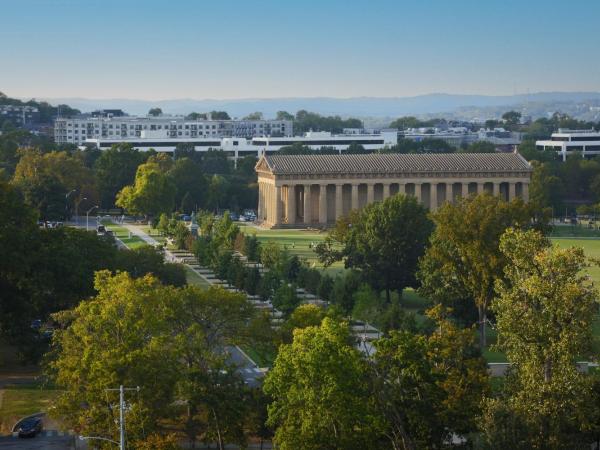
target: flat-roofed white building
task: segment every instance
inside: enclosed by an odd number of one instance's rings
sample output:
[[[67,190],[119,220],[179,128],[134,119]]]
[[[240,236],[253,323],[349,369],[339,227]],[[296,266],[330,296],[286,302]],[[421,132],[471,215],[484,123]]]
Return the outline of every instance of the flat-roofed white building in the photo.
[[[396,145],[398,141],[398,133],[396,129],[385,129],[378,132],[374,132],[370,134],[359,134],[355,133],[341,134],[333,134],[329,132],[307,132],[304,136],[282,137],[257,137],[252,139],[252,145],[262,147],[266,153],[277,151],[283,147],[298,144],[303,145],[315,150],[325,147],[329,147],[336,150],[340,153],[347,149],[352,144],[360,144],[367,150],[376,150]]]
[[[224,150],[231,157],[236,159],[248,155],[261,156],[259,155],[276,153],[283,147],[299,143],[312,149],[317,150],[323,147],[331,148],[342,154],[353,143],[362,145],[366,150],[373,151],[397,145],[397,130],[384,130],[376,134],[348,134],[336,135],[326,132],[308,132],[304,136],[284,137],[255,137],[251,139],[240,137],[221,137],[216,136],[188,137],[180,136],[172,137],[163,130],[148,131],[142,130],[139,137],[115,137],[86,139],[83,144],[95,146],[100,149],[107,149],[116,144],[128,143],[140,151],[147,151],[152,149],[159,152],[173,152],[179,144],[192,145],[196,151],[206,151],[210,149]]]
[[[541,150],[551,150],[559,153],[562,157],[564,162],[569,154],[578,153],[585,157],[587,155],[596,155],[600,154],[600,132],[593,129],[587,130],[581,130],[559,129],[558,132],[552,133],[550,140],[540,140],[536,141],[536,147]]]

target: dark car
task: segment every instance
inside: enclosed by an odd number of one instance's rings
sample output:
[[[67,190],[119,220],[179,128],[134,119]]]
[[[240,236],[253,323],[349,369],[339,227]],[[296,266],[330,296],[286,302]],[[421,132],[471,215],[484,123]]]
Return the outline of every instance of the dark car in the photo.
[[[104,225],[98,225],[97,228],[97,234],[101,235],[106,233],[106,229]]]
[[[30,418],[22,421],[18,428],[18,437],[34,437],[42,431],[43,427],[42,423],[42,419],[38,417],[34,418]]]

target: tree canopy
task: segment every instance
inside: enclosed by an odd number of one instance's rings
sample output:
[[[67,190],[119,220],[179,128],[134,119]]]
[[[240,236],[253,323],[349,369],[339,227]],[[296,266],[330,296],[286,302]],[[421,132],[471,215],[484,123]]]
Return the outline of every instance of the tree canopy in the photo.
[[[482,347],[486,344],[486,326],[488,319],[488,309],[494,297],[494,285],[497,279],[503,278],[507,260],[499,249],[500,238],[506,229],[512,226],[527,228],[533,225],[534,209],[518,198],[508,203],[487,193],[461,199],[453,204],[447,203],[431,215],[435,226],[428,249],[420,262],[419,277],[421,284],[420,292],[435,301],[447,304],[458,299],[465,300],[470,298],[477,310],[480,335],[480,343]]]
[[[424,254],[426,245],[433,227],[427,216],[427,211],[414,197],[398,194],[383,201],[370,204],[358,211],[353,211],[348,217],[340,219],[333,230],[328,234],[325,243],[318,245],[316,250],[322,263],[330,264],[336,260],[343,260],[346,267],[360,270],[364,278],[377,290],[385,290],[389,302],[391,290],[397,290],[401,295],[403,288],[416,286],[415,272],[419,258]]]

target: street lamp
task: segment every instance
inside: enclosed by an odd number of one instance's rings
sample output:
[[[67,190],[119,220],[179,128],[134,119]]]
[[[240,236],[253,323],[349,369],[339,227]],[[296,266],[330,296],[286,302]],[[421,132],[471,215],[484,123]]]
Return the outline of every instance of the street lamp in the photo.
[[[100,208],[99,207],[98,205],[95,205],[86,212],[86,231],[90,230],[89,229],[89,213],[96,208]]]
[[[120,446],[120,443],[116,441],[106,438],[101,437],[85,436],[81,436],[80,434],[79,439],[83,441],[88,440],[98,440],[107,441],[115,444]]]
[[[85,198],[79,199],[79,200],[75,202],[75,207],[76,223],[77,227],[79,225],[78,212],[79,205],[82,201],[87,200],[87,197],[83,197]]]

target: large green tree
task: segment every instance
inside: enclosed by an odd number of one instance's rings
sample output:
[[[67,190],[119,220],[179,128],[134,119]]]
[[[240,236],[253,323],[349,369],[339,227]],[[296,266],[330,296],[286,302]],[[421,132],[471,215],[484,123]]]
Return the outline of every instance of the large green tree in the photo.
[[[100,198],[100,206],[107,208],[114,206],[117,193],[124,187],[133,183],[138,166],[144,162],[146,158],[142,153],[135,149],[129,144],[113,145],[110,149],[103,151],[101,155],[94,164],[94,171]]]
[[[576,365],[577,358],[589,356],[593,321],[598,312],[598,292],[584,271],[590,266],[581,247],[563,249],[553,246],[539,232],[508,229],[501,238],[500,249],[509,262],[505,267],[505,279],[496,281],[497,298],[493,305],[497,322],[499,349],[505,352],[513,370],[506,387],[504,405],[492,402],[487,405],[491,409],[506,408],[525,425],[524,440],[529,448],[546,449],[581,448],[585,443],[583,433],[589,425],[600,400],[592,391],[592,379],[578,371]],[[488,427],[487,432],[489,440],[494,439],[498,428]]]
[[[127,386],[140,386],[139,393],[131,394],[126,420],[129,441],[140,440],[145,435],[176,430],[184,432],[192,442],[197,439],[221,443],[221,449],[226,441],[244,445],[246,438],[244,426],[249,395],[234,367],[229,363],[226,349],[230,346],[250,341],[255,311],[242,295],[230,293],[220,288],[205,290],[190,286],[179,288],[164,285],[151,275],[135,279],[124,273],[112,275],[107,271],[97,272],[95,286],[98,293],[94,298],[84,301],[73,310],[58,313],[53,317],[60,324],[53,341],[53,351],[48,361],[49,373],[62,390],[54,411],[69,426],[84,434],[115,439],[119,430],[113,425],[117,412],[111,406],[115,400],[105,389],[123,384]]]
[[[420,263],[419,278],[421,282],[421,294],[437,302],[448,303],[454,295],[461,299],[468,298],[472,300],[477,310],[481,347],[486,346],[486,327],[488,320],[488,311],[494,297],[494,282],[503,277],[507,260],[500,250],[499,246],[500,238],[506,229],[512,226],[531,227],[534,214],[534,208],[518,198],[509,203],[487,193],[462,199],[454,204],[446,203],[431,216],[436,226],[428,248]]]
[[[317,246],[317,252],[324,263],[330,263],[337,259],[343,259],[347,268],[359,269],[367,281],[378,290],[385,290],[389,302],[391,290],[397,290],[401,298],[403,288],[416,286],[415,272],[418,260],[424,253],[428,239],[433,227],[431,222],[427,217],[427,210],[413,197],[399,194],[389,198],[382,202],[375,202],[341,220],[327,238],[325,244]]]
[[[428,316],[436,322],[436,329],[430,336],[418,335],[405,331],[394,331],[388,336],[374,342],[375,349],[372,359],[373,393],[379,408],[386,421],[385,435],[393,449],[443,448],[454,434],[465,436],[475,428],[475,421],[480,412],[481,397],[488,390],[488,377],[485,362],[476,348],[473,330],[459,328],[446,318],[447,311],[439,305],[428,312]]]
[[[117,199],[116,204],[133,214],[141,214],[149,216],[156,216],[162,213],[169,213],[173,211],[175,205],[176,185],[172,178],[163,170],[158,162],[149,162],[139,166],[136,175],[134,184],[130,186],[125,186],[117,195]]]
[[[348,326],[326,318],[320,326],[312,326],[294,331],[293,342],[281,346],[273,368],[268,374],[264,383],[264,391],[274,399],[268,408],[268,423],[275,428],[275,442],[281,450],[340,449],[360,449],[377,448],[381,423],[374,409],[373,399],[369,394],[369,385],[365,361],[351,343]]]
[[[185,157],[175,160],[172,168],[168,171],[168,175],[173,179],[176,187],[175,203],[176,207],[183,209],[183,201],[187,194],[189,198],[188,202],[192,202],[193,210],[201,209],[205,206],[207,199],[206,191],[208,184],[200,165],[193,160]]]

